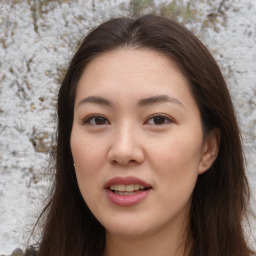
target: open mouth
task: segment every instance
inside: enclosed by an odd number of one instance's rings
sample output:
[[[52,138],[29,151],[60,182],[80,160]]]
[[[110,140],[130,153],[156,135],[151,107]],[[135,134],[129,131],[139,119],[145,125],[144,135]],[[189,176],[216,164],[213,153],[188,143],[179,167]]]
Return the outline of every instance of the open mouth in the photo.
[[[122,195],[125,196],[134,194],[151,189],[150,187],[146,187],[142,185],[134,184],[130,184],[126,185],[122,184],[114,184],[116,185],[112,185],[109,187],[107,188],[110,190],[114,193],[118,195]]]

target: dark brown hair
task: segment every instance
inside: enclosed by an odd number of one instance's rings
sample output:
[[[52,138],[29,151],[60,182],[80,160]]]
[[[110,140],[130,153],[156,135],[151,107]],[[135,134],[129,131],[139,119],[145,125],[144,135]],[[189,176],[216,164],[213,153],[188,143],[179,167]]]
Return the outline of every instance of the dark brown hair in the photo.
[[[256,255],[249,249],[244,232],[242,222],[246,216],[249,197],[249,190],[244,168],[244,162],[240,134],[230,96],[221,72],[213,57],[202,43],[193,34],[180,24],[168,19],[151,15],[147,15],[136,19],[128,18],[118,18],[105,22],[86,36],[71,62],[59,91],[58,100],[58,122],[56,160],[56,171],[54,187],[51,197],[41,216],[45,219],[41,240],[39,244],[39,256],[102,256],[105,245],[105,231],[103,226],[97,221],[88,208],[80,193],[75,174],[70,146],[70,137],[73,120],[73,110],[77,84],[82,73],[87,64],[94,58],[104,52],[119,48],[145,48],[160,52],[176,62],[191,84],[192,92],[200,110],[205,133],[214,128],[219,129],[221,136],[219,152],[217,159],[208,171],[199,176],[193,194],[190,216],[189,228],[192,245],[189,249],[189,256],[243,256]]]

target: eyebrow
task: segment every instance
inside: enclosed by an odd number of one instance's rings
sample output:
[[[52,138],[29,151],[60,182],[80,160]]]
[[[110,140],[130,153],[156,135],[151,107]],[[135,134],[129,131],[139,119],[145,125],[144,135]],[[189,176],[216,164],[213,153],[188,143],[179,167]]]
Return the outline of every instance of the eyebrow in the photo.
[[[185,106],[177,99],[172,97],[170,97],[166,95],[158,95],[156,96],[155,96],[139,100],[138,105],[141,106],[145,106],[154,104],[161,103],[169,102],[177,104],[183,107]]]
[[[138,102],[138,106],[145,106],[154,104],[161,103],[169,102],[177,104],[183,107],[185,107],[184,106],[178,99],[164,95],[155,95],[157,96],[147,97],[149,98],[140,99]],[[112,106],[113,104],[108,100],[99,96],[90,96],[81,100],[78,104],[78,106],[79,106],[83,104],[90,103],[108,106]]]
[[[79,106],[86,103],[92,103],[101,105],[110,106],[112,105],[111,102],[104,98],[97,96],[91,96],[87,97],[81,100],[78,104],[78,106]]]

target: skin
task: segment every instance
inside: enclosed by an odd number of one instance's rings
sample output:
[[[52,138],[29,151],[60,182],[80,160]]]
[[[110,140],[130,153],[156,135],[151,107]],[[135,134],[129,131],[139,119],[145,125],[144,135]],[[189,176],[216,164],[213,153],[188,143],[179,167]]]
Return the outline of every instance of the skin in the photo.
[[[100,55],[91,61],[86,67],[78,84],[74,109],[74,119],[70,142],[79,188],[84,199],[91,211],[106,229],[106,245],[105,256],[145,255],[150,256],[184,255],[184,243],[188,232],[187,226],[192,194],[198,176],[209,168],[217,156],[218,148],[218,134],[214,130],[204,137],[201,119],[198,107],[191,93],[189,83],[173,61],[157,52],[147,49],[118,49]],[[107,181],[116,176],[126,177],[131,176],[137,177],[151,185],[151,189],[146,198],[138,204],[127,207],[118,206],[112,203],[107,196],[104,187]],[[141,100],[153,97],[159,97],[156,102]],[[95,101],[91,96],[100,97],[104,99]]]

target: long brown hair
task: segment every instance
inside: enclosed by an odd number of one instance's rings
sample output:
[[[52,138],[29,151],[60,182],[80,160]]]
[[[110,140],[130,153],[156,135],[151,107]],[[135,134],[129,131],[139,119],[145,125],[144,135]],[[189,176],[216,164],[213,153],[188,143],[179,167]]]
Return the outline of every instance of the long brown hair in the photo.
[[[56,158],[56,170],[53,191],[47,205],[41,215],[45,220],[41,240],[39,244],[39,256],[102,256],[105,246],[105,229],[95,218],[88,208],[80,193],[75,174],[70,146],[70,136],[72,127],[74,102],[77,84],[82,73],[87,64],[94,58],[104,52],[122,47],[135,48],[146,48],[161,52],[175,61],[192,85],[192,92],[200,110],[205,134],[213,128],[218,128],[221,135],[219,153],[217,159],[208,171],[199,176],[193,194],[189,226],[192,246],[189,250],[189,256],[244,256],[255,255],[247,244],[242,223],[246,216],[249,197],[249,190],[244,168],[244,162],[240,134],[231,99],[220,69],[212,56],[203,44],[193,34],[180,24],[168,19],[151,15],[147,15],[136,19],[130,18],[118,18],[105,22],[87,35],[74,56],[71,62],[59,91],[58,100],[58,122]]]

